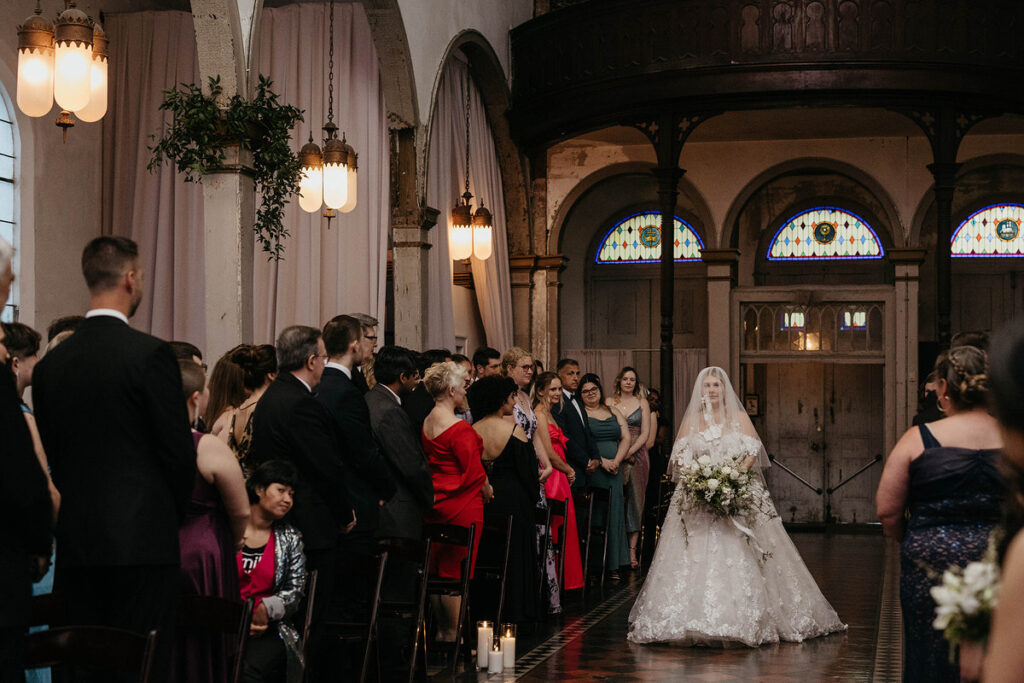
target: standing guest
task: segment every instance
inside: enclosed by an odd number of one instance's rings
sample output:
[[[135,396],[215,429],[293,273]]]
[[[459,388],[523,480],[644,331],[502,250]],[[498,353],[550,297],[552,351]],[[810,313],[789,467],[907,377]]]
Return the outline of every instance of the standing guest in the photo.
[[[469,386],[474,380],[474,367],[469,358],[464,355],[456,353],[451,355],[451,360],[462,367],[466,370],[466,377],[467,391]],[[465,411],[457,412],[458,416],[469,424],[473,424],[473,417],[470,409],[466,407]]]
[[[313,387],[319,384],[327,356],[320,330],[305,326],[291,326],[282,331],[276,342],[279,373],[257,404],[253,418],[252,468],[271,460],[282,460],[292,463],[298,472],[292,522],[302,534],[309,571],[318,570],[325,579],[318,584],[312,623],[313,629],[309,665],[315,676],[324,654],[320,627],[327,619],[328,609],[333,599],[334,582],[326,579],[336,575],[338,535],[350,532],[358,520],[348,499],[345,473],[333,424],[328,413],[312,393]]]
[[[397,488],[396,494],[381,508],[377,536],[421,539],[423,515],[434,505],[434,492],[430,469],[419,435],[405,411],[401,409],[402,399],[410,393],[420,381],[415,356],[410,350],[396,346],[384,346],[376,356],[374,367],[377,383],[366,396],[372,430],[381,454],[388,466]]]
[[[249,472],[249,458],[252,446],[253,416],[259,400],[278,374],[276,351],[272,344],[242,345],[236,348],[231,357],[232,361],[243,370],[243,386],[247,396],[232,414],[228,429],[223,433],[226,437],[227,444],[235,454],[245,475]]]
[[[59,334],[68,331],[73,333],[85,322],[85,317],[80,315],[61,316],[51,322],[47,329],[47,340],[48,344],[54,340]]]
[[[959,681],[958,663],[950,661],[942,632],[933,627],[935,604],[928,590],[935,584],[928,574],[931,568],[941,571],[951,565],[963,566],[983,557],[990,533],[999,519],[1004,494],[996,461],[1003,444],[997,421],[987,411],[989,378],[986,353],[975,347],[963,346],[941,353],[935,366],[939,405],[947,417],[909,429],[889,454],[877,492],[877,512],[886,535],[901,541],[901,574],[900,591],[904,630],[904,681]],[[904,516],[909,508],[909,521]]]
[[[9,533],[0,547],[0,584],[3,588],[4,599],[0,603],[0,680],[7,681],[23,680],[23,639],[29,620],[29,609],[32,583],[41,577],[51,549],[51,500],[44,471],[38,462],[29,430],[20,405],[13,376],[6,367],[8,353],[4,343],[4,331],[0,326],[0,443],[4,473],[0,480],[0,491],[10,518],[18,523],[10,524]],[[5,306],[14,277],[12,270],[13,247],[0,237],[0,307]]]
[[[637,546],[643,521],[643,514],[650,467],[646,445],[651,434],[651,417],[648,401],[637,393],[638,377],[634,368],[626,366],[620,371],[616,378],[613,396],[608,398],[607,403],[625,417],[632,441],[623,464],[623,479],[626,489],[626,529],[628,538],[631,569],[640,568]]]
[[[303,680],[298,632],[288,621],[299,613],[307,582],[307,566],[301,532],[281,520],[291,510],[296,489],[302,484],[294,466],[285,460],[267,461],[255,469],[246,484],[251,510],[242,548],[236,555],[236,564],[242,599],[254,598],[254,607],[241,678],[244,683],[296,683]]]
[[[360,361],[354,365],[352,380],[363,394],[367,393],[371,387],[367,370],[371,369],[378,338],[376,330],[379,323],[377,319],[365,313],[351,313],[346,315],[357,320],[361,325],[360,344]],[[364,365],[368,364],[369,368]]]
[[[607,546],[606,568],[610,571],[609,578],[616,580],[620,579],[618,569],[629,562],[627,546],[621,466],[631,443],[631,439],[625,418],[616,409],[606,405],[602,386],[597,375],[589,373],[580,378],[579,395],[585,408],[590,429],[594,436],[600,456],[600,467],[591,472],[589,485],[593,488],[603,488],[609,491],[610,510],[608,520],[597,520],[606,524]]]
[[[474,368],[474,379],[477,380],[487,376],[498,375],[501,371],[501,353],[492,347],[484,346],[479,348],[474,352],[472,361]]]
[[[235,456],[219,438],[193,430],[197,470],[184,521],[178,531],[181,550],[181,588],[184,595],[211,596],[238,600],[239,590],[235,553],[240,550],[250,513],[244,478]],[[178,630],[171,680],[184,683],[212,683],[229,680],[234,652],[232,638],[206,633],[200,634]],[[191,423],[204,410],[209,394],[203,369],[190,360],[179,360],[185,402]]]
[[[1024,669],[1024,599],[1024,534],[1019,533],[1024,526],[1024,322],[1018,319],[993,338],[991,346],[991,377],[994,411],[999,421],[1004,445],[1001,461],[1008,478],[1009,493],[1002,537],[997,548],[1001,574],[999,601],[992,620],[982,678],[987,683],[1008,683],[1019,680]],[[973,672],[963,672],[965,681],[973,679]]]
[[[196,455],[181,394],[181,376],[168,343],[130,328],[127,322],[141,302],[143,291],[137,244],[127,238],[107,236],[92,239],[82,254],[82,268],[92,301],[84,324],[35,366],[33,390],[39,430],[63,504],[56,531],[57,547],[56,587],[66,598],[69,622],[112,626],[143,633],[155,628],[165,635],[173,632],[179,589],[180,558],[177,527],[183,517],[196,472]],[[172,637],[158,639],[153,672],[162,681],[169,667]],[[113,676],[96,673],[100,680],[114,680]]]
[[[475,565],[483,519],[483,507],[494,495],[481,462],[483,443],[474,428],[456,417],[455,409],[466,405],[465,370],[449,360],[429,366],[422,383],[435,401],[435,407],[424,421],[421,438],[432,474],[434,505],[424,518],[425,523],[457,525],[467,527],[476,523],[477,540],[470,563],[471,576]],[[432,605],[438,617],[438,641],[455,642],[460,599],[453,596],[431,596]],[[431,557],[431,573],[448,578],[460,578],[462,564],[466,557],[466,550],[449,545],[440,545]]]
[[[204,410],[199,413],[205,424],[210,426],[209,433],[225,441],[233,414],[245,399],[247,394],[244,384],[244,373],[241,367],[233,361],[233,355],[245,345],[239,345],[223,355],[215,364],[209,380],[209,397]]]
[[[185,341],[170,341],[168,343],[177,360],[192,360],[198,365],[202,366],[205,372],[206,368],[201,350],[192,343]]]
[[[368,386],[368,391],[372,389],[377,382],[374,372],[375,357],[365,360],[364,360],[360,368]]]
[[[572,488],[574,504],[578,506],[582,505],[587,482],[587,474],[596,470],[600,464],[600,455],[580,400],[577,395],[581,376],[579,362],[570,358],[564,358],[557,361],[556,370],[562,385],[562,403],[551,408],[552,416],[567,438],[566,451],[566,458],[576,475]],[[577,506],[576,517],[582,536],[582,526],[588,522]]]
[[[486,507],[487,514],[512,517],[511,535],[508,541],[509,561],[505,577],[505,607],[503,613],[509,622],[535,621],[536,616],[538,549],[536,536],[535,509],[539,499],[538,474],[535,451],[522,426],[504,419],[512,414],[519,388],[509,377],[491,376],[474,383],[469,390],[470,407],[478,418],[473,427],[482,440],[484,469],[495,494]],[[505,544],[494,538],[481,538],[481,552],[491,565],[500,564],[505,553]],[[496,610],[478,609],[480,617],[496,619]],[[498,605],[496,599],[487,605]]]
[[[571,486],[575,479],[575,471],[568,465],[565,453],[567,438],[552,416],[551,411],[556,406],[560,406],[563,400],[561,381],[555,372],[545,372],[536,378],[533,391],[533,405],[542,439],[551,449],[551,460],[555,470],[545,483],[545,492],[549,500],[567,500],[566,518],[554,521],[552,525],[552,542],[557,546],[563,533],[567,534],[565,545],[565,556],[562,560],[564,568],[564,589],[569,590],[583,587],[583,575],[578,532],[575,511],[572,502]]]
[[[418,431],[421,430],[427,415],[433,410],[435,403],[422,380],[420,384],[403,400],[402,407],[409,415]],[[436,364],[451,360],[451,353],[445,349],[431,349],[418,355],[418,368],[421,379],[425,377],[427,369]]]

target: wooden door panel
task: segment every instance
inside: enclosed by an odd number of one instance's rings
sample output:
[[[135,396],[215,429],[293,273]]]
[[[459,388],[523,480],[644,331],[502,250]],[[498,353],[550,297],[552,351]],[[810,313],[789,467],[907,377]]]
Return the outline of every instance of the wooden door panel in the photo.
[[[869,463],[883,449],[883,391],[882,387],[883,365],[846,365],[834,364],[826,367],[826,394],[829,405],[829,418],[826,426],[827,444],[827,486],[834,487]],[[834,492],[830,499],[830,513],[840,523],[863,523],[876,521],[875,494],[882,469],[880,461]]]
[[[649,348],[650,280],[593,280],[591,284],[593,289],[588,301],[590,313],[590,346],[594,348]]]

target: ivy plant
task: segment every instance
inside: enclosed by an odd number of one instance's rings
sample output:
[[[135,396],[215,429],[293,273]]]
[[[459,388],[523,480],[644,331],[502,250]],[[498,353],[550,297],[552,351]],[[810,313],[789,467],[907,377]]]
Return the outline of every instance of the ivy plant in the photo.
[[[161,137],[150,149],[152,156],[147,168],[151,171],[170,160],[188,182],[201,182],[203,176],[221,166],[225,158],[225,144],[236,143],[252,153],[256,189],[260,196],[260,204],[256,211],[255,235],[269,259],[281,260],[284,248],[282,242],[289,234],[283,223],[284,209],[291,196],[298,192],[301,173],[299,159],[291,145],[291,130],[303,117],[303,111],[291,105],[281,104],[272,89],[272,81],[260,74],[255,96],[249,101],[237,94],[231,98],[226,108],[221,108],[217,101],[223,90],[219,77],[210,77],[208,95],[194,84],[184,84],[165,91],[160,110],[171,112],[172,118]]]

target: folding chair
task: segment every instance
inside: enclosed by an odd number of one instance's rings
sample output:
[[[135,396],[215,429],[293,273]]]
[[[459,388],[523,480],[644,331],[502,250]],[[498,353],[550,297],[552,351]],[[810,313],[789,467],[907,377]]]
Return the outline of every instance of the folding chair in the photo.
[[[565,556],[567,541],[566,525],[568,524],[567,511],[571,501],[567,498],[559,500],[548,498],[549,518],[549,528],[550,530],[551,521],[557,518],[561,518],[562,522],[559,528],[558,538],[555,542],[555,550],[557,557],[557,573],[559,586],[564,589],[564,578]],[[549,532],[549,538],[553,535]]]
[[[589,500],[587,506],[587,523],[586,546],[584,561],[584,585],[583,592],[586,592],[590,576],[590,556],[595,534],[599,534],[602,538],[602,549],[600,567],[600,585],[603,590],[606,574],[605,567],[606,563],[608,543],[608,524],[610,516],[610,494],[607,489],[599,488],[592,488],[587,493]],[[595,523],[595,512],[604,508],[603,520],[599,523]]]
[[[412,620],[410,662],[408,672],[409,683],[414,680],[418,661],[423,663],[421,670],[425,679],[426,675],[425,659],[426,638],[425,611],[431,548],[431,542],[401,538],[380,538],[377,546],[389,556],[389,572],[400,572],[399,579],[405,580],[406,576],[404,568],[414,566],[415,582],[409,594],[415,597],[410,600],[393,599],[382,593],[378,611],[377,629],[383,619],[395,619]],[[381,640],[375,636],[378,664],[378,675],[381,670]],[[419,657],[421,639],[423,643],[424,657]]]
[[[345,575],[361,574],[375,571],[374,591],[370,602],[369,613],[365,620],[337,621],[327,621],[322,624],[323,638],[351,642],[366,641],[358,681],[364,683],[369,672],[370,655],[376,633],[384,574],[388,561],[388,551],[382,550],[375,555],[350,554],[343,558],[340,568]]]
[[[493,515],[485,514],[484,519],[481,540],[486,536],[488,544],[501,544],[503,550],[489,562],[478,554],[478,558],[473,579],[474,589],[482,581],[496,581],[499,585],[498,598],[495,613],[495,623],[500,624],[504,609],[507,581],[507,575],[510,558],[510,549],[513,521],[510,515]]]
[[[476,541],[476,522],[467,527],[444,524],[424,524],[423,536],[431,542],[432,552],[436,553],[438,544],[452,545],[466,548],[466,557],[462,564],[460,578],[451,578],[430,576],[427,583],[427,595],[434,595],[460,597],[460,606],[456,626],[456,638],[453,646],[452,667],[452,676],[457,671],[460,649],[464,650],[467,665],[472,663],[469,628],[466,618],[469,599],[469,586],[473,554]]]
[[[538,614],[544,614],[544,595],[546,583],[547,553],[552,544],[552,533],[551,529],[552,509],[549,503],[543,509],[535,508],[535,523],[543,529],[539,538],[539,547],[537,589]]]
[[[65,626],[30,634],[25,639],[25,649],[24,664],[26,669],[67,665],[96,667],[127,674],[137,674],[139,683],[149,683],[157,635],[156,629],[144,635],[121,629],[98,626]]]
[[[177,622],[178,627],[192,633],[198,632],[210,636],[217,634],[234,634],[236,638],[237,651],[230,681],[237,683],[241,680],[246,645],[248,640],[254,602],[251,597],[244,602],[213,596],[184,595],[180,597],[178,605]]]

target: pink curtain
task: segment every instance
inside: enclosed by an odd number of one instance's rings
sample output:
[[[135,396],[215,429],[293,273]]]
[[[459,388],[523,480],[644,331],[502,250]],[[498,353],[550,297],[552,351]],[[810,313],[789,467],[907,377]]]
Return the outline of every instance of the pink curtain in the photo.
[[[580,364],[581,374],[592,373],[597,374],[600,379],[606,395],[610,395],[613,391],[615,378],[620,370],[624,367],[634,365],[634,358],[632,350],[610,349],[568,349],[563,352],[562,357],[576,359]]]
[[[151,156],[152,136],[161,136],[166,113],[158,110],[164,91],[181,83],[198,83],[199,75],[191,13],[180,12],[145,12],[106,15],[105,29],[111,40],[108,111],[102,122],[103,148],[103,234],[130,237],[139,244],[144,280],[144,298],[132,324],[166,339],[186,339],[202,347],[205,343],[202,187],[185,182],[169,164],[150,173],[146,168]]]
[[[454,325],[452,307],[452,265],[448,249],[448,225],[450,212],[465,188],[466,121],[465,108],[467,85],[470,97],[470,191],[475,212],[482,200],[493,216],[493,255],[485,261],[471,259],[476,299],[488,345],[503,351],[513,345],[511,289],[502,183],[492,134],[478,89],[468,77],[468,65],[461,52],[454,52],[445,65],[437,89],[431,125],[427,169],[427,204],[441,211],[437,227],[430,232],[429,269],[430,305],[427,318],[428,347],[454,348]]]

